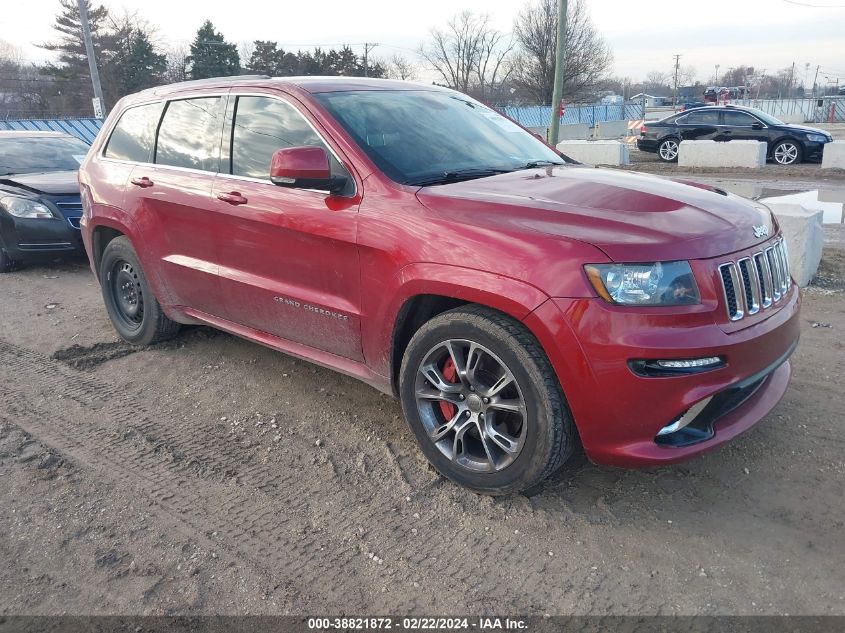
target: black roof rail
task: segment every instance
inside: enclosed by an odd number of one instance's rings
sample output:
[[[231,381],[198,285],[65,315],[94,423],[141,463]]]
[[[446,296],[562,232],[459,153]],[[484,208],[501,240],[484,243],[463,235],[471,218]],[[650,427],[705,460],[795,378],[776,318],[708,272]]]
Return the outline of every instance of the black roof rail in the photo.
[[[247,80],[272,79],[269,75],[257,74],[251,74],[249,75],[241,75],[214,77],[180,82],[158,86],[151,88],[152,93],[158,93],[164,89],[171,89],[183,86],[187,88],[198,87],[205,85],[211,85],[227,83],[232,83]]]

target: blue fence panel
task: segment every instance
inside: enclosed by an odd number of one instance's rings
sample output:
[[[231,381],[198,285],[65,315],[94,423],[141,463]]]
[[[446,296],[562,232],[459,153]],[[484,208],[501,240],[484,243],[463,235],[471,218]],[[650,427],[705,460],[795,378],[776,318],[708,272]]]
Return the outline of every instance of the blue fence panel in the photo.
[[[586,124],[590,127],[594,127],[596,123],[605,121],[634,120],[643,118],[643,107],[641,103],[622,104],[566,105],[561,124]],[[525,127],[548,127],[552,110],[551,106],[506,106],[502,109],[506,115],[515,120]]]
[[[102,121],[94,118],[83,118],[79,119],[28,119],[6,120],[0,119],[0,130],[33,131],[53,131],[65,133],[80,139],[90,145],[94,140],[102,125]]]

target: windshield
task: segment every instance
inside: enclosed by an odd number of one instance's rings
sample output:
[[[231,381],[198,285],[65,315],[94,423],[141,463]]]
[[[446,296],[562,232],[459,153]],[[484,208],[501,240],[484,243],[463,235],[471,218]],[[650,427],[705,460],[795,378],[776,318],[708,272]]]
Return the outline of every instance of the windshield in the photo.
[[[410,185],[435,184],[488,176],[493,174],[541,165],[564,163],[562,157],[522,128],[477,101],[457,93],[425,91],[352,91],[317,94],[317,98],[354,139],[371,160],[389,177],[397,182]]]
[[[78,169],[90,146],[75,138],[69,137],[17,137],[4,138],[0,135],[0,175],[61,171]]]

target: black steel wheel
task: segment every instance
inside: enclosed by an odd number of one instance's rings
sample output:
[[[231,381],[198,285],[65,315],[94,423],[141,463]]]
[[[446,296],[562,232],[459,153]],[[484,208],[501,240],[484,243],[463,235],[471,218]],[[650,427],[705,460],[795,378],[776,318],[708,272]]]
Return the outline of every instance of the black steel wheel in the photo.
[[[148,284],[138,257],[127,237],[120,236],[109,242],[104,251],[100,264],[100,282],[106,308],[113,325],[120,336],[129,343],[140,345],[149,345],[172,337],[177,334],[180,326],[165,315]]]

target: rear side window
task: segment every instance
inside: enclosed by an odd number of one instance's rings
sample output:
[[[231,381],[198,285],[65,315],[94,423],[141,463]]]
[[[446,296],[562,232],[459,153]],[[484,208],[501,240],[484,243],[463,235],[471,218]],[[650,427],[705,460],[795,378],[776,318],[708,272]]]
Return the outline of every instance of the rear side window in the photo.
[[[704,111],[693,112],[678,120],[677,122],[683,124],[689,124],[698,125],[702,124],[707,125],[719,125],[719,111],[708,110]]]
[[[292,105],[273,98],[250,96],[240,96],[237,101],[232,136],[232,173],[236,175],[268,179],[271,159],[274,152],[282,148],[305,146],[317,146],[327,149],[321,139],[300,113]],[[335,162],[329,153],[331,162]]]
[[[214,172],[218,170],[219,145],[222,116],[220,109],[221,97],[205,97],[200,98],[171,101],[167,106],[159,130],[155,154],[155,164],[196,169]]]
[[[109,158],[138,162],[151,162],[155,136],[155,132],[163,106],[160,102],[139,106],[128,109],[122,114],[111,135],[106,146],[104,155]]]

